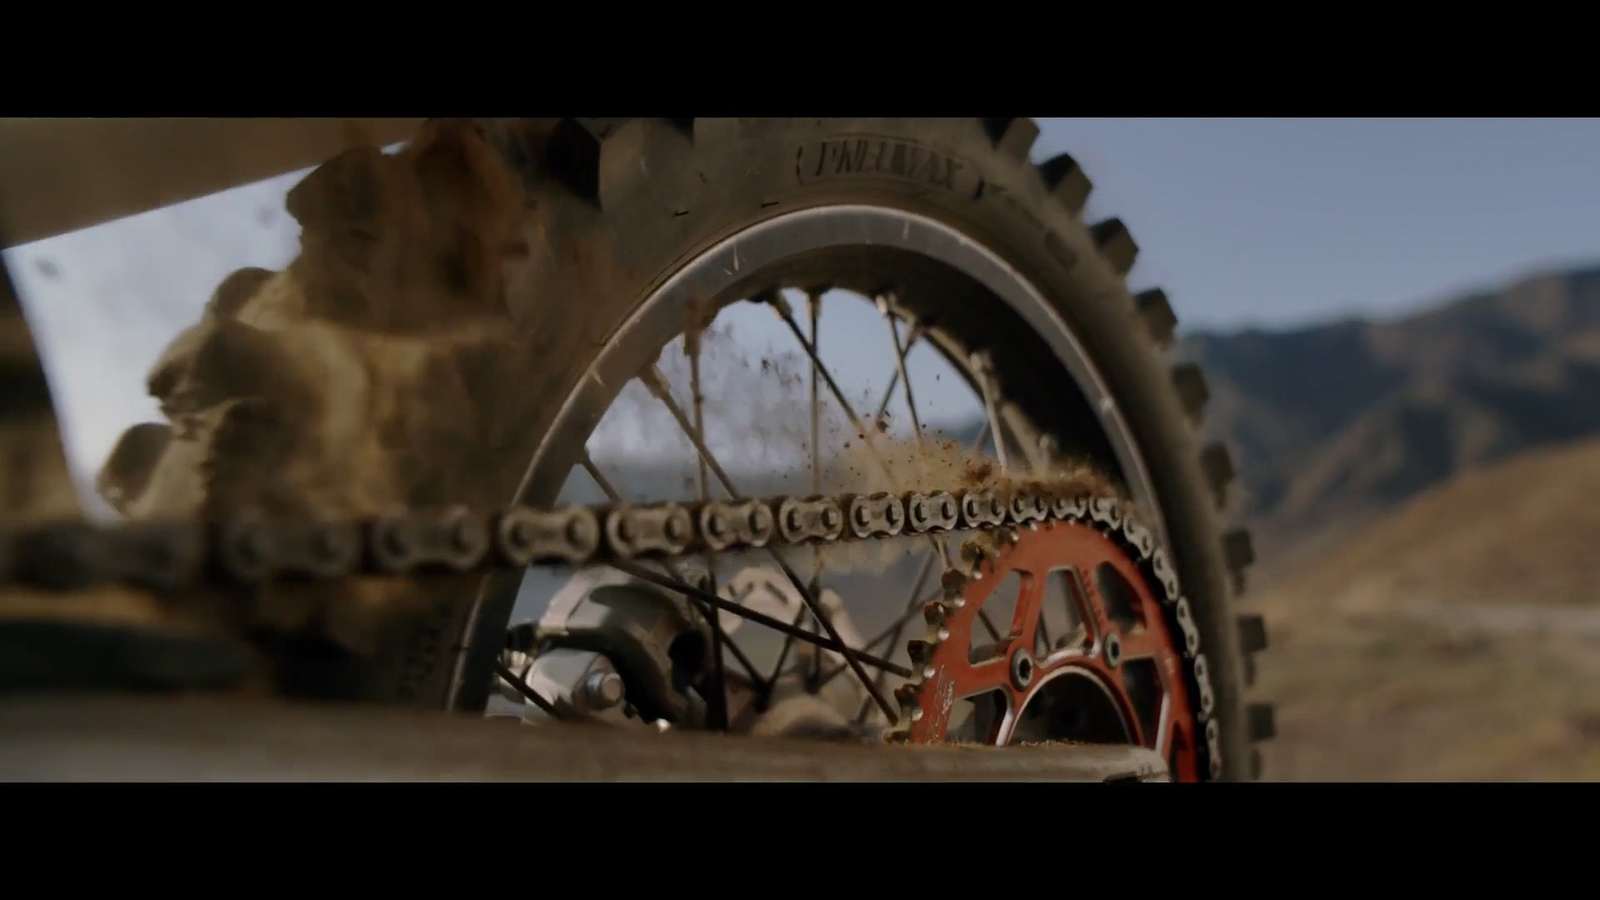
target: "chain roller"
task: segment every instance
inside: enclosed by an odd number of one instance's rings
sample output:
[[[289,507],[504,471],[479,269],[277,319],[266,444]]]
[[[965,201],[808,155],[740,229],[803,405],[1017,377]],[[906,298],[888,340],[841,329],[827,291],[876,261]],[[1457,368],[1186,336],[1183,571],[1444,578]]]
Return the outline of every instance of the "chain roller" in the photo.
[[[552,509],[517,507],[492,513],[459,506],[431,509],[397,509],[357,520],[337,521],[287,519],[245,511],[214,524],[143,522],[98,526],[85,523],[56,524],[0,533],[0,583],[66,591],[111,582],[169,590],[204,581],[250,584],[279,580],[326,580],[361,574],[391,575],[483,571],[541,565],[582,565],[614,559],[665,557],[782,545],[804,545],[977,529],[1013,528],[1090,509],[1087,497],[1068,499],[1045,488],[1001,496],[994,491],[881,493],[624,506],[571,506]],[[1114,501],[1098,514],[1117,515]]]

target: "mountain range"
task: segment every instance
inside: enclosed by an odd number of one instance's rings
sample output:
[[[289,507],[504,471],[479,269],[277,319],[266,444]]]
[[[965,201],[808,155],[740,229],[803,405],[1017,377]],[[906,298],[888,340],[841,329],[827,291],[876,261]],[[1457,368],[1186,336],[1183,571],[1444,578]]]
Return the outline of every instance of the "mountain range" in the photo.
[[[1600,433],[1600,266],[1543,272],[1500,288],[1473,292],[1405,317],[1384,321],[1351,319],[1289,330],[1189,334],[1179,341],[1178,353],[1203,365],[1211,391],[1206,430],[1232,449],[1240,476],[1234,514],[1253,524],[1266,573],[1286,568],[1430,487],[1525,450]]]

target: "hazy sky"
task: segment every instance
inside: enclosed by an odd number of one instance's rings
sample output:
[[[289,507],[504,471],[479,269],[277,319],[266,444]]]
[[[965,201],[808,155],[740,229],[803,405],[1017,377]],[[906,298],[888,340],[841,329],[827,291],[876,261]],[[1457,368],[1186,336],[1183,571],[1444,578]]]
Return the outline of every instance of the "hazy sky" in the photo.
[[[1065,150],[1075,154],[1096,184],[1090,213],[1124,217],[1142,249],[1133,284],[1165,286],[1186,328],[1295,324],[1356,311],[1393,313],[1467,287],[1506,280],[1531,268],[1600,256],[1600,120],[1290,120],[1042,119],[1038,159]],[[280,209],[283,195],[297,174],[8,251],[4,258],[17,280],[45,352],[75,464],[95,469],[124,427],[156,416],[142,386],[146,369],[168,339],[193,320],[218,279],[242,265],[281,266],[294,253],[295,225]],[[824,352],[854,392],[877,392],[893,363],[884,353],[885,333],[862,320],[823,332]],[[955,407],[948,380],[934,384],[931,370],[913,375],[920,401]],[[774,322],[750,332],[759,342],[776,338]]]
[[[1349,311],[1392,312],[1471,286],[1513,278],[1528,268],[1600,257],[1600,119],[1045,119],[1036,151],[1074,153],[1096,184],[1094,213],[1123,217],[1142,249],[1135,282],[1165,285],[1185,326],[1304,323]]]

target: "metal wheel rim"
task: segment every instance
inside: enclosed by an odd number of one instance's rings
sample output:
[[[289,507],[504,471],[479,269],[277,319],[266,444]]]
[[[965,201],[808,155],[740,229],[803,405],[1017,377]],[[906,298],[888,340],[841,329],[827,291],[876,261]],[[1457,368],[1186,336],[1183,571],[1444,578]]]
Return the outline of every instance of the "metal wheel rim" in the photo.
[[[1068,324],[1031,282],[991,250],[942,222],[910,211],[860,204],[816,206],[758,222],[726,238],[686,262],[642,301],[615,333],[566,398],[534,454],[515,495],[514,502],[545,506],[555,503],[580,460],[587,441],[626,384],[651,363],[682,329],[693,303],[709,303],[719,308],[743,285],[766,287],[761,276],[783,262],[821,251],[871,247],[908,251],[970,277],[1015,313],[1043,341],[1099,418],[1098,427],[1112,449],[1130,497],[1147,512],[1160,542],[1166,544],[1166,529],[1158,499],[1139,445],[1101,374]],[[477,633],[483,603],[476,606],[466,633]],[[521,578],[498,589],[518,591]],[[956,370],[967,377],[967,365],[956,363]],[[457,665],[458,684],[465,662],[464,656]]]

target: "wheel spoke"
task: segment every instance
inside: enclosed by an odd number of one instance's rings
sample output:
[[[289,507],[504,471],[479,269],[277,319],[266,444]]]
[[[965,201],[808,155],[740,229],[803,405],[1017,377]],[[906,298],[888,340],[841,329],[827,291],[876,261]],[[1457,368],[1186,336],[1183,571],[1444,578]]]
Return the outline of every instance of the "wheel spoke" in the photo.
[[[810,437],[812,472],[812,494],[821,495],[820,413],[819,374],[817,362],[813,357],[810,372],[809,396],[810,402]],[[814,348],[820,345],[819,336],[821,292],[807,292],[811,343]],[[824,566],[824,556],[813,547],[811,554],[812,558],[812,575],[810,585],[813,594],[820,599],[820,584]],[[821,655],[814,652],[807,678],[809,682],[814,684],[820,674]]]
[[[811,364],[809,394],[810,418],[810,451],[813,494],[821,494],[820,412],[819,368],[816,358],[812,357]],[[819,292],[809,292],[808,303],[812,347],[818,346],[819,334],[821,296]],[[817,555],[817,568],[821,565],[820,555]]]
[[[924,557],[923,565],[907,597],[903,611],[895,621],[867,644],[867,650],[874,648],[887,637],[891,645],[898,642],[904,628],[920,607],[937,596],[919,600],[918,594],[928,575],[936,555],[948,568],[948,558],[945,547],[936,536],[929,535],[938,553]],[[985,422],[973,439],[972,448],[981,447],[990,430],[989,422]],[[998,641],[998,633],[981,609],[980,618]],[[841,665],[822,679],[824,685],[844,670]],[[857,720],[863,716],[858,713]]]
[[[795,638],[793,632],[786,632],[784,641],[782,645],[775,664],[767,683],[769,687],[775,685],[785,666],[787,658],[792,651]],[[803,605],[797,610],[791,626],[798,631],[806,616],[807,610]],[[846,666],[841,665],[840,670],[845,670]]]
[[[892,374],[877,408],[875,417],[881,419],[885,414],[892,399],[894,391],[900,380],[899,368]],[[923,328],[919,322],[913,321],[907,333],[904,344],[904,351],[907,355],[923,336]]]
[[[689,362],[693,428],[698,444],[704,445],[704,398],[700,374],[702,321],[693,321],[683,336],[684,353]],[[726,673],[723,649],[725,636],[721,627],[711,628],[714,689],[709,711],[712,729],[726,731],[728,724]],[[698,496],[702,502],[709,500],[708,475],[705,458],[697,454]],[[717,591],[717,577],[714,554],[707,552],[704,556],[708,589],[714,595]]]
[[[792,311],[779,293],[773,292],[766,300],[778,313],[812,361],[814,371],[819,374],[850,421],[856,425],[867,449],[890,485],[895,485],[899,482],[878,450],[873,438],[876,429],[861,419],[856,413],[826,367],[821,361],[816,349],[808,340],[795,321]],[[949,560],[946,548],[930,535],[930,542],[935,550],[948,567]],[[909,384],[907,390],[909,398]]]
[[[865,644],[865,650],[873,651],[887,640],[892,645],[897,637],[902,633],[904,627],[922,606],[939,598],[939,593],[930,593],[919,599],[914,600],[896,619]],[[825,685],[848,669],[842,663],[821,678],[821,685]]]
[[[811,360],[814,368],[851,423],[857,427],[869,452],[890,483],[897,482],[882,456],[878,452],[873,437],[875,430],[857,414],[825,365],[821,361],[816,349],[803,332],[794,318],[793,312],[780,293],[774,291],[766,297],[766,302],[773,307]]]
[[[730,498],[735,501],[743,499],[733,488],[731,479],[694,429],[678,403],[672,396],[668,384],[657,367],[653,366],[639,376],[641,381],[654,397],[661,402],[691,443],[702,463],[709,468]]]
[[[887,698],[874,686],[871,678],[862,667],[856,653],[843,642],[837,629],[807,585],[789,564],[786,558],[775,548],[768,546],[764,549],[799,593],[802,600],[831,639],[838,644],[838,650],[892,722],[898,720],[893,707]],[[667,409],[721,483],[725,492],[736,502],[744,498],[730,478],[705,445],[694,433],[680,407],[672,397],[658,369],[652,367],[642,377],[647,387]],[[820,374],[831,383],[831,378],[824,368]],[[792,314],[787,321],[793,324]],[[805,632],[794,631],[795,636]]]
[[[756,667],[739,645],[728,637],[721,625],[720,618],[702,603],[697,609],[706,617],[712,632],[714,641],[727,648],[734,656],[758,690],[763,693],[770,690],[769,683],[763,679]],[[626,500],[604,475],[586,451],[579,464],[602,491],[613,503],[624,504]],[[684,575],[670,560],[661,560],[660,564],[676,581],[688,583]]]
[[[991,356],[986,352],[976,352],[971,355],[970,362],[982,396],[996,451],[996,458],[1003,477],[1009,470],[1004,434],[999,421],[997,392]]]
[[[896,366],[895,374],[903,385],[903,389],[916,443],[920,450],[922,444],[922,431],[910,381],[906,369],[906,356],[907,348],[902,342],[893,305],[893,295],[885,294],[876,298],[876,303],[888,326],[894,351]],[[879,412],[880,419],[883,413]]]
[[[896,645],[918,606],[917,601],[928,578],[933,573],[935,561],[940,557],[928,552],[923,558],[923,562],[911,587],[904,605],[904,610],[892,627],[888,640],[891,647]],[[858,723],[864,720],[869,707],[864,704],[857,714],[856,719]],[[880,671],[877,680],[877,686],[883,687],[884,673]],[[868,647],[875,646],[875,642]]]
[[[515,690],[532,704],[549,715],[553,718],[559,718],[557,711],[552,703],[528,685],[505,665],[503,661],[496,660],[495,669],[497,677],[505,681]]]
[[[876,305],[888,325],[896,362],[895,375],[902,384],[915,442],[920,456],[923,446],[922,428],[905,364],[905,359],[908,345],[902,344],[895,313],[893,295],[885,293],[878,296],[875,300]],[[930,536],[930,544],[940,560],[947,569],[951,565],[947,544]],[[881,409],[879,415],[880,421],[883,414]]]
[[[869,665],[903,677],[910,677],[911,669],[873,655],[859,652],[849,647],[836,637],[821,637],[798,627],[791,626],[779,619],[760,613],[691,585],[656,573],[630,562],[621,560],[610,563],[619,570],[662,587],[699,599],[719,609],[786,634],[792,634],[796,639],[845,656],[847,660],[854,659],[860,664]]]

